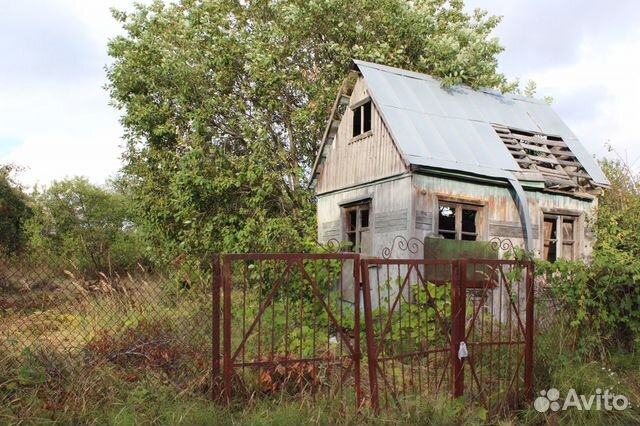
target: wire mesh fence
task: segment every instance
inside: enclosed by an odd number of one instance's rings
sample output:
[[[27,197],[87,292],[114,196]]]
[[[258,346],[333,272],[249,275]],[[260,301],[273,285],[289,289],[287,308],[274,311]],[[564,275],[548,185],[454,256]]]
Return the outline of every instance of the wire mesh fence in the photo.
[[[122,272],[104,271],[88,273],[80,271],[71,264],[54,263],[44,255],[31,255],[18,257],[0,256],[0,352],[9,357],[26,356],[41,359],[65,359],[73,361],[78,369],[83,364],[107,362],[130,371],[138,369],[153,370],[181,389],[207,391],[210,387],[211,349],[211,273],[206,270],[185,268],[183,264],[162,268],[139,264],[131,270]]]
[[[524,269],[517,261],[447,261],[360,259],[359,255],[342,253],[321,255],[300,254],[212,256],[210,263],[191,267],[178,260],[163,268],[142,263],[128,271],[83,272],[69,264],[55,263],[43,256],[0,257],[0,353],[7,356],[70,359],[79,367],[107,363],[132,378],[143,371],[156,373],[182,392],[200,393],[221,401],[244,401],[264,395],[322,395],[346,401],[345,406],[393,406],[407,395],[467,395],[491,405],[492,394],[503,404],[512,392],[530,391],[532,342],[533,304],[532,268]],[[536,328],[543,329],[542,321],[552,316],[553,306],[550,311],[536,316]],[[470,354],[463,360],[458,351],[464,341]],[[483,272],[482,279],[467,277],[470,264],[474,273]],[[500,355],[507,362],[495,364],[494,358]]]

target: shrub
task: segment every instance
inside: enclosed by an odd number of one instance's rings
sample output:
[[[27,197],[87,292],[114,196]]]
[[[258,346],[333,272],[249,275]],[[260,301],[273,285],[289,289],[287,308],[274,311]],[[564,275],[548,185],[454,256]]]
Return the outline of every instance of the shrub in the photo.
[[[31,256],[41,262],[46,259],[53,266],[61,266],[70,267],[70,263],[82,274],[96,276],[101,272],[115,272],[134,268],[141,259],[141,239],[135,225],[128,198],[125,194],[93,185],[86,178],[77,177],[55,182],[42,192],[34,192],[33,197],[35,204],[33,217],[28,221],[26,226],[29,237],[29,247]]]

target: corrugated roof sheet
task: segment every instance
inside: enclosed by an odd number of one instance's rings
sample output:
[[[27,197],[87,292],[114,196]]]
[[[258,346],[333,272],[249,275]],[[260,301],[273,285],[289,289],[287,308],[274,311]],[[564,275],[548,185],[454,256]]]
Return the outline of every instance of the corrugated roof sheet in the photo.
[[[484,90],[478,91],[462,86],[443,88],[438,80],[427,75],[356,60],[354,62],[365,79],[370,93],[407,163],[421,166],[457,170],[490,177],[504,177],[511,171],[520,171],[519,167],[491,125],[493,123],[521,130],[537,132],[561,137],[596,183],[606,185],[610,184],[599,166],[557,114],[543,101],[510,94],[504,95],[494,91]]]

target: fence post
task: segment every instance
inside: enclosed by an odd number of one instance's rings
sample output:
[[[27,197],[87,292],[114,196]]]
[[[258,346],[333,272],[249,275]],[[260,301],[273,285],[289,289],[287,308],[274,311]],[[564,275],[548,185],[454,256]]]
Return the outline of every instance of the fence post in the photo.
[[[452,262],[452,324],[451,347],[451,358],[453,387],[452,392],[454,398],[463,396],[464,392],[464,360],[458,359],[458,352],[461,342],[463,342],[465,337],[466,297],[464,278],[464,274],[466,274],[466,262],[463,260],[457,260]]]
[[[534,263],[529,261],[527,268],[526,297],[526,313],[525,336],[525,378],[524,376],[526,397],[530,402],[533,398],[533,380],[534,346],[534,293]]]
[[[360,309],[361,290],[362,288],[360,276],[360,256],[356,255],[353,259],[354,299],[355,306],[354,313],[354,361],[354,375],[356,391],[356,409],[360,410],[364,399],[361,387],[361,349],[360,345],[361,339],[361,333],[360,318],[361,314]]]
[[[220,368],[220,295],[221,280],[220,255],[214,255],[212,263],[212,396],[213,400],[219,400],[221,393],[221,386],[222,380]]]
[[[377,376],[377,351],[374,334],[374,327],[372,310],[370,286],[368,267],[368,261],[362,258],[360,262],[361,270],[364,308],[365,314],[365,327],[367,343],[368,368],[369,374],[371,406],[376,414],[380,412],[378,383]]]
[[[233,367],[231,357],[231,298],[232,278],[231,261],[223,261],[222,267],[224,307],[223,318],[223,368],[224,390],[224,398],[226,403],[230,404],[231,400]]]

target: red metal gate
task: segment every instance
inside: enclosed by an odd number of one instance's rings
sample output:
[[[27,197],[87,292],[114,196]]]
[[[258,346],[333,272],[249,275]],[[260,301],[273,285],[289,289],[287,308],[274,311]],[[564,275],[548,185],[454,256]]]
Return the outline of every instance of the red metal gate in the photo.
[[[450,355],[451,349],[451,312],[453,300],[450,279],[454,266],[448,261],[403,260],[395,259],[362,259],[364,302],[371,404],[377,410],[382,399],[383,405],[401,405],[401,400],[409,395],[418,396],[428,393],[432,395],[449,392],[451,380]]]
[[[532,398],[533,332],[533,263],[499,260],[361,259],[356,253],[329,254],[254,254],[221,256],[221,263],[214,262],[213,327],[214,389],[218,398],[228,402],[261,394],[324,394],[331,398],[348,396],[360,408],[368,397],[374,410],[391,405],[401,407],[404,399],[440,395],[467,396],[494,410]],[[362,345],[366,345],[366,370],[361,352]],[[361,314],[365,320],[361,328]]]
[[[532,380],[533,362],[534,291],[533,262],[523,262],[512,260],[459,260],[461,274],[459,287],[467,302],[459,305],[459,329],[468,349],[468,356],[463,364],[464,374],[460,374],[459,392],[454,391],[454,395],[465,394],[480,401],[484,406],[499,410],[507,406],[514,406],[533,396]]]
[[[485,406],[495,410],[508,405],[514,405],[532,396],[533,334],[533,264],[529,262],[494,260],[440,260],[362,259],[362,271],[371,405],[377,410],[391,404],[401,406],[404,399],[449,394],[455,397],[465,395],[478,400]]]
[[[325,394],[331,398],[344,394],[345,389],[352,393],[358,406],[362,405],[363,397],[360,374],[360,308],[359,281],[359,258],[357,254],[338,253],[332,254],[235,254],[222,256],[221,280],[222,284],[222,340],[222,368],[214,369],[214,383],[219,383],[219,395],[229,404],[235,396],[244,399],[259,394]],[[216,338],[214,335],[214,359],[220,359],[215,353]]]

